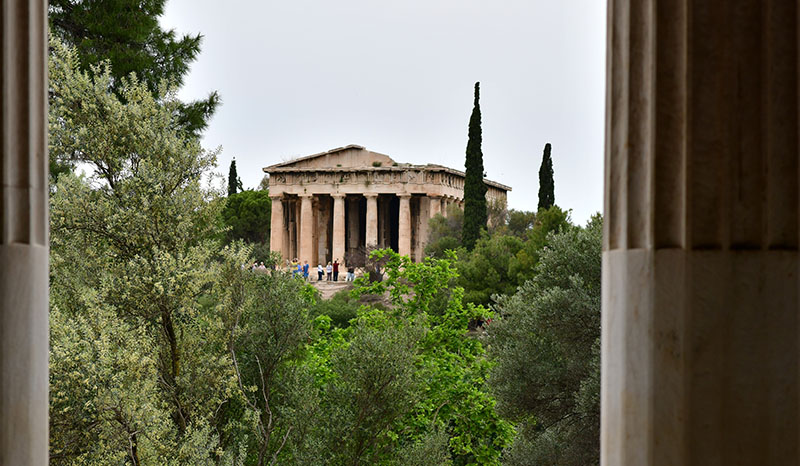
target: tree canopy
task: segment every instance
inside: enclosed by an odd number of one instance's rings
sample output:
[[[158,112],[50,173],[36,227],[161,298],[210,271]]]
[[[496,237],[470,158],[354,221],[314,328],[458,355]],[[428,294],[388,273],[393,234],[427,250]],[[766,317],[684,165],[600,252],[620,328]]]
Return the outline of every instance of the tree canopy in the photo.
[[[547,248],[543,250],[533,279],[523,284],[516,293],[502,298],[497,307],[502,317],[492,324],[489,329],[490,355],[495,364],[490,381],[501,413],[518,424],[519,433],[506,458],[508,464],[545,464],[576,465],[599,464],[600,321],[602,222],[598,215],[585,228],[573,227],[551,236]]]
[[[269,239],[271,215],[271,200],[267,191],[261,191],[247,190],[228,196],[222,211],[222,218],[225,225],[230,228],[226,235],[229,241],[240,239],[252,243],[266,243]]]
[[[88,71],[105,61],[111,65],[105,69],[110,77],[108,84],[120,98],[125,99],[123,80],[135,72],[137,78],[155,96],[159,95],[163,80],[175,87],[181,86],[190,65],[198,56],[202,39],[201,35],[185,35],[178,37],[174,30],[162,30],[158,20],[163,14],[166,0],[50,0],[49,5],[49,17],[52,33],[65,43],[74,46],[80,70]],[[195,136],[205,129],[219,102],[219,96],[213,91],[206,99],[185,103],[176,101],[174,107],[175,124],[186,132]]]

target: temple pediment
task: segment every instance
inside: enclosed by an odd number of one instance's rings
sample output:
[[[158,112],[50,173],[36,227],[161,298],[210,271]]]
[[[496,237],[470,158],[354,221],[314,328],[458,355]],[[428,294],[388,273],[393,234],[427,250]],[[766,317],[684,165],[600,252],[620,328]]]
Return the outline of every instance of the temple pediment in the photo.
[[[327,151],[298,158],[268,167],[264,171],[270,171],[292,169],[312,169],[317,168],[321,169],[342,168],[388,167],[396,165],[396,162],[387,155],[367,150],[365,147],[353,144]]]

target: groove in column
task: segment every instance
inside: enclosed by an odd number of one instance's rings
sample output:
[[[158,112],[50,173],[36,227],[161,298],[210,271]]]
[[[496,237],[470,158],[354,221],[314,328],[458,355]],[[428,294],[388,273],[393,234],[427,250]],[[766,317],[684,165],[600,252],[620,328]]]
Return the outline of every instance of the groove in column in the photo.
[[[627,172],[627,159],[624,154],[627,149],[628,113],[624,110],[628,104],[628,78],[627,69],[629,62],[627,46],[628,42],[629,17],[628,2],[611,0],[609,7],[609,34],[607,73],[608,79],[606,110],[607,115],[605,169],[605,233],[606,251],[627,247],[626,234],[625,200],[627,196],[627,184],[625,180]]]
[[[687,150],[687,189],[691,194],[692,201],[688,205],[688,242],[691,249],[718,249],[727,246],[728,233],[727,228],[728,209],[727,196],[730,170],[728,161],[734,149],[730,145],[730,103],[736,95],[731,95],[730,88],[736,84],[735,69],[730,68],[731,47],[726,43],[730,35],[729,27],[731,5],[723,2],[709,3],[694,1],[688,14],[690,43],[689,56],[689,84],[690,88],[689,117],[690,144]]]
[[[46,83],[45,3],[38,2],[5,2],[0,13],[0,33],[4,44],[0,52],[0,62],[3,70],[0,79],[0,107],[3,113],[3,122],[0,131],[0,147],[3,157],[0,166],[0,244],[30,244],[47,245],[47,183],[46,112],[47,104],[45,95]]]
[[[731,11],[731,21],[727,23],[725,31],[729,41],[728,47],[737,51],[727,56],[729,70],[735,73],[735,78],[729,81],[729,93],[734,97],[728,101],[730,110],[727,116],[731,141],[729,157],[730,163],[729,190],[723,200],[729,205],[727,223],[729,235],[729,246],[733,249],[761,249],[764,237],[764,215],[766,204],[764,137],[766,129],[764,98],[767,90],[762,79],[762,70],[767,64],[763,58],[765,38],[762,16],[763,9],[762,0],[739,0]]]
[[[654,68],[652,60],[654,47],[653,26],[653,2],[649,1],[630,2],[628,23],[629,33],[628,47],[629,69],[627,95],[627,138],[628,142],[625,152],[627,159],[627,186],[625,211],[627,249],[644,248],[652,246],[650,218],[653,144],[652,135],[653,122]]]
[[[661,18],[672,17],[673,21],[661,21],[656,29],[656,91],[653,104],[656,110],[654,161],[653,226],[654,248],[680,248],[685,246],[686,212],[686,165],[687,111],[687,45],[688,21],[685,0],[662,0],[657,2],[656,16]]]
[[[765,88],[764,97],[765,107],[762,118],[766,167],[765,246],[769,249],[798,250],[798,143],[797,139],[798,117],[797,69],[798,61],[798,39],[795,34],[797,27],[797,3],[772,0],[766,3],[764,18],[768,23],[763,27],[765,36],[764,55],[765,62],[763,81]]]

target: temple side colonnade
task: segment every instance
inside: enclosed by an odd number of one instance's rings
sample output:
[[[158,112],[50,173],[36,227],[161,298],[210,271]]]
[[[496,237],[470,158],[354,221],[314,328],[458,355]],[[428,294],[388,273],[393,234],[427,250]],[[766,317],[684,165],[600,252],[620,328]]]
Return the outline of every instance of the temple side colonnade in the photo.
[[[356,254],[374,247],[390,248],[417,261],[423,258],[428,236],[428,220],[440,213],[446,216],[451,205],[463,207],[464,173],[442,166],[399,164],[385,155],[370,151],[361,146],[351,145],[264,168],[269,175],[270,194],[272,202],[270,249],[280,253],[283,260],[296,258],[313,265],[337,260],[345,264]],[[504,201],[509,187],[485,179],[488,187],[487,200]]]

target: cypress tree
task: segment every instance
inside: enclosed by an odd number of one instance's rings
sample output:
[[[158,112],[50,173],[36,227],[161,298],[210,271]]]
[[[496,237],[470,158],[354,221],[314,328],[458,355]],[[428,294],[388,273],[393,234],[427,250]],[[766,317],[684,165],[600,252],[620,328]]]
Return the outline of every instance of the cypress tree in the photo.
[[[237,170],[236,168],[235,157],[230,164],[228,180],[228,196],[236,194],[240,184],[238,180]]]
[[[543,157],[539,172],[539,196],[538,209],[548,209],[553,206],[555,202],[554,193],[554,183],[553,174],[554,174],[551,156],[551,143],[546,143],[544,150]]]
[[[481,131],[481,116],[479,102],[479,82],[475,83],[474,106],[469,125],[465,165],[466,169],[464,191],[464,224],[462,232],[462,243],[468,250],[472,250],[480,235],[480,231],[486,228],[487,218],[487,207],[486,196],[487,188],[484,182],[484,174],[483,157],[481,147],[482,138]]]

